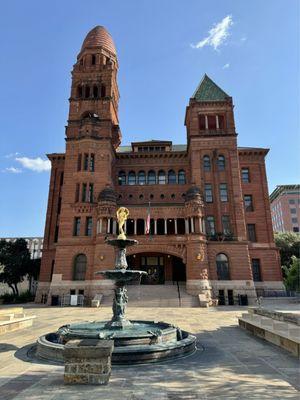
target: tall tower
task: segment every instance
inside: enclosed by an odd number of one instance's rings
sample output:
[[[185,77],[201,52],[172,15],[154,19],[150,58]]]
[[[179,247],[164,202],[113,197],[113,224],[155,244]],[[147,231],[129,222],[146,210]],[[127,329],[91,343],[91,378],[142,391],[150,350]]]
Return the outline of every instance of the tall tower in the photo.
[[[87,34],[72,70],[72,79],[68,122],[66,128],[66,149],[65,154],[55,154],[49,155],[52,165],[42,264],[41,270],[40,287],[45,289],[48,284],[49,294],[59,293],[59,288],[67,285],[68,281],[80,279],[80,273],[84,275],[84,280],[94,280],[94,264],[97,212],[97,195],[105,189],[114,187],[113,168],[115,156],[115,150],[121,142],[121,135],[119,127],[118,112],[119,93],[117,83],[118,62],[114,43],[112,38],[105,28],[101,26],[96,26]],[[74,263],[77,256],[79,272],[74,273]]]
[[[205,74],[189,102],[186,112],[185,123],[187,130],[187,138],[191,180],[194,184],[200,187],[204,197],[204,207],[206,219],[207,247],[207,256],[201,264],[199,271],[206,270],[208,264],[207,281],[212,283],[214,289],[226,287],[228,277],[224,276],[222,280],[216,275],[215,260],[218,255],[235,258],[241,260],[239,266],[232,267],[230,279],[237,280],[239,288],[247,293],[249,298],[255,298],[255,292],[252,277],[246,230],[245,217],[240,172],[239,157],[237,143],[237,134],[235,128],[232,98],[217,85]],[[231,238],[230,247],[226,247],[222,241],[214,241],[218,234],[230,232]],[[200,281],[205,276],[204,272],[200,277]]]
[[[66,131],[67,140],[76,140],[89,137],[102,140],[105,139],[111,139],[112,147],[116,147],[120,144],[121,138],[119,127],[118,114],[119,93],[117,83],[117,78],[118,64],[115,46],[112,38],[105,28],[101,26],[97,26],[87,34],[83,43],[72,72],[72,81],[68,125]]]

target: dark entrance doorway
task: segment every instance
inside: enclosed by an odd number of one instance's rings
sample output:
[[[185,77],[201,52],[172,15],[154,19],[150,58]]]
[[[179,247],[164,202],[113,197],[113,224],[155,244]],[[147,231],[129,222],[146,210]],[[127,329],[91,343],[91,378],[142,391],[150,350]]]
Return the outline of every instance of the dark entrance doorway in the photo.
[[[180,258],[173,256],[165,254],[159,253],[142,253],[138,254],[135,254],[127,257],[127,260],[129,269],[145,270],[148,274],[147,276],[143,276],[141,280],[141,284],[152,285],[159,285],[164,284],[167,282],[171,283],[178,282],[186,282],[186,267]]]
[[[186,267],[182,260],[180,258],[172,256],[172,278],[173,282],[185,282],[186,280]]]

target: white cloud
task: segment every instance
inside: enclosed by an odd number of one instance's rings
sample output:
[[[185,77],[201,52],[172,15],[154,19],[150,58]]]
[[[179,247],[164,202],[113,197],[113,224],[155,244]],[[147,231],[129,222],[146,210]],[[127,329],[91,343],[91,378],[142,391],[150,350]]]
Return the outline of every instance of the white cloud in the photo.
[[[243,43],[244,42],[247,40],[247,36],[246,38],[245,36],[240,39]]]
[[[4,156],[6,158],[11,158],[16,157],[21,154],[18,152],[14,152],[16,153],[11,153]]]
[[[227,64],[223,65],[222,69],[226,69],[230,67],[230,63],[225,63]]]
[[[8,167],[4,169],[3,172],[7,172],[17,174],[22,173],[22,170],[19,168],[12,167]]]
[[[16,160],[17,161],[25,168],[38,172],[49,171],[51,168],[51,164],[49,160],[43,160],[43,159],[39,157],[35,158],[21,157],[17,157]]]
[[[194,48],[201,48],[205,46],[211,46],[216,50],[223,44],[224,44],[229,35],[229,30],[230,28],[233,24],[233,20],[231,15],[226,15],[228,16],[224,17],[222,21],[218,23],[215,23],[213,27],[209,30],[208,35],[208,36],[200,41],[194,45],[192,43],[191,47]]]

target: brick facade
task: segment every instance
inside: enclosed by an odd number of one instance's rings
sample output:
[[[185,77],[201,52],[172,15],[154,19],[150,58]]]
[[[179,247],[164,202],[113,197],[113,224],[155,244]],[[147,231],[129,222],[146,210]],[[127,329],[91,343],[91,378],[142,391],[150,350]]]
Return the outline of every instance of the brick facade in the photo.
[[[113,249],[105,244],[105,238],[117,234],[116,209],[125,205],[131,212],[126,228],[128,235],[138,239],[139,246],[129,248],[128,253],[132,268],[145,268],[154,273],[149,283],[185,280],[187,292],[193,294],[204,293],[211,298],[224,295],[226,303],[231,290],[236,301],[238,295],[246,293],[251,303],[256,298],[255,288],[280,289],[282,285],[278,252],[274,244],[264,159],[269,150],[257,148],[237,148],[232,99],[205,75],[186,109],[187,145],[174,145],[168,141],[153,141],[134,143],[130,146],[120,146],[121,134],[118,122],[118,107],[119,95],[117,83],[118,60],[112,39],[104,27],[96,27],[87,36],[73,68],[69,118],[66,130],[66,153],[48,155],[52,165],[40,281],[36,300],[41,301],[42,295],[47,295],[50,303],[51,296],[81,290],[88,297],[111,291],[112,283],[96,276],[94,272],[112,267],[114,260]],[[244,195],[251,196],[252,210],[245,211]],[[146,233],[146,219],[150,208],[150,235]],[[253,258],[256,264],[255,283],[252,271]],[[251,223],[252,235],[250,239],[246,228]]]

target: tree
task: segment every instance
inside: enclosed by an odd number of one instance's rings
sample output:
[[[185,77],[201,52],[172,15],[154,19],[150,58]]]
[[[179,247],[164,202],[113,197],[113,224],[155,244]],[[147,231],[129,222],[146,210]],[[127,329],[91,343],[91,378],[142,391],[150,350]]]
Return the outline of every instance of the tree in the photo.
[[[294,256],[299,257],[300,245],[300,237],[299,233],[289,232],[284,232],[280,233],[275,233],[275,242],[276,246],[280,249],[281,265],[283,265],[289,267],[292,261],[292,256]]]
[[[289,268],[285,267],[284,268],[286,274],[286,278],[284,279],[284,283],[287,289],[287,290],[296,291],[300,292],[300,258],[298,258],[292,255],[290,267]]]
[[[0,263],[1,267],[0,276],[0,282],[6,283],[12,290],[14,295],[19,295],[18,284],[23,281],[29,270],[31,261],[29,252],[26,241],[23,239],[17,239],[13,242],[10,242],[3,240],[0,241]]]

